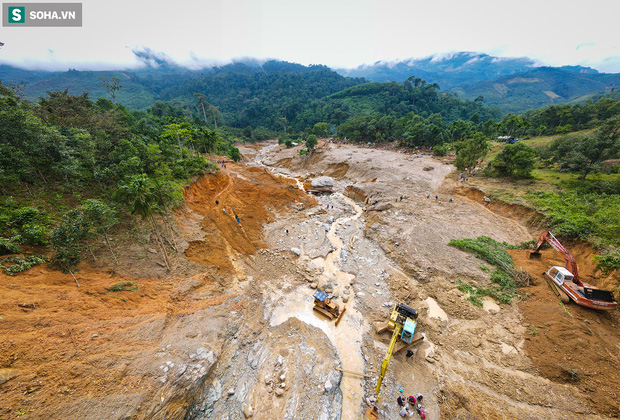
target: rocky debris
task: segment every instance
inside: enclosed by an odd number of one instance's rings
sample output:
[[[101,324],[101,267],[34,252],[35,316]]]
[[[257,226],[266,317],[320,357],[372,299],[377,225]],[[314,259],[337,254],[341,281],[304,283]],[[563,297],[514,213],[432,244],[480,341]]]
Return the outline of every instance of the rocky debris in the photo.
[[[393,207],[391,203],[377,203],[377,204],[367,207],[367,211],[370,212],[382,212],[390,209]]]
[[[299,248],[293,247],[292,249],[291,247],[291,252],[298,256],[302,255],[301,254],[301,250]]]
[[[334,186],[334,182],[333,178],[326,176],[321,176],[316,178],[311,181],[311,185],[313,188],[328,187],[332,187]]]
[[[367,197],[366,192],[362,189],[356,186],[352,185],[348,185],[345,189],[343,194],[347,197],[348,197],[354,200],[364,203],[367,199]]]

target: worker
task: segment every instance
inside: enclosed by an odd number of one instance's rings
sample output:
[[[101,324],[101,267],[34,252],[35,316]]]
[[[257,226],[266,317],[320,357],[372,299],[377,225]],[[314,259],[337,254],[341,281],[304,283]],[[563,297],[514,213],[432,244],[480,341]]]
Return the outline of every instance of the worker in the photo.
[[[285,234],[288,235],[289,233],[288,229],[285,229]]]
[[[224,207],[223,210],[223,214],[226,214],[226,211]]]
[[[238,215],[235,215],[236,220],[239,225],[240,223],[240,217],[239,219]]]
[[[215,204],[218,205],[219,205],[219,201],[217,200],[215,200]]]
[[[453,201],[453,197],[450,197],[449,202],[452,203]]]
[[[414,396],[409,396],[408,399],[408,401],[414,408],[415,406],[416,401]]]
[[[430,197],[430,194],[427,194],[427,199],[431,198]]]
[[[417,393],[416,392],[415,397],[418,403],[421,403],[423,399],[423,395],[421,393]]]
[[[399,413],[401,417],[408,417],[410,413],[406,405],[404,405],[401,409]]]
[[[435,196],[436,202],[438,199],[438,195]]]
[[[405,400],[402,395],[398,395],[400,396],[398,397],[397,402],[400,407],[404,407],[405,403]]]

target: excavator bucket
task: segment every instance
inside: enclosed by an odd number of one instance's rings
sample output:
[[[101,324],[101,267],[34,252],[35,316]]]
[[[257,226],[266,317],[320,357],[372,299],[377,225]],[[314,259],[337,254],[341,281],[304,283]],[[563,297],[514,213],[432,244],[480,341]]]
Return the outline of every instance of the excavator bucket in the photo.
[[[529,258],[535,260],[540,260],[541,258],[541,253],[538,251],[534,251],[530,252]]]
[[[364,419],[367,420],[377,420],[379,419],[378,410],[376,406],[372,408],[368,408],[366,411]]]

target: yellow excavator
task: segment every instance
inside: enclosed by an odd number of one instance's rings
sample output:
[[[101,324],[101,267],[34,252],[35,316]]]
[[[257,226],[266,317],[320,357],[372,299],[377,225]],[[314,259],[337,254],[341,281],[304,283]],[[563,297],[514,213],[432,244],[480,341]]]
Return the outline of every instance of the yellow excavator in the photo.
[[[403,349],[423,341],[423,337],[419,334],[414,337],[416,326],[417,312],[412,308],[403,304],[396,304],[393,309],[387,325],[387,329],[392,330],[392,335],[388,349],[383,361],[375,392],[377,402],[373,408],[368,408],[366,412],[366,419],[378,419],[378,403],[380,391],[383,379],[387,370],[392,354],[396,353]],[[405,344],[394,351],[398,338]],[[385,328],[378,332],[384,331]]]

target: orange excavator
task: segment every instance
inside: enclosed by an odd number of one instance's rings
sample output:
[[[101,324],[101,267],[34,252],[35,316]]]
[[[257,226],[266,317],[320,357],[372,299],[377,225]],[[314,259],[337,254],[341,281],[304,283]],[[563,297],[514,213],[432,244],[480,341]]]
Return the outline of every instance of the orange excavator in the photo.
[[[545,231],[538,240],[530,254],[530,258],[540,259],[540,250],[544,243],[549,243],[562,257],[565,261],[565,267],[553,266],[547,272],[543,273],[550,282],[552,287],[563,302],[568,303],[570,299],[579,305],[594,309],[605,310],[615,309],[618,304],[614,299],[613,292],[596,288],[580,280],[576,262],[572,255],[550,231]]]

